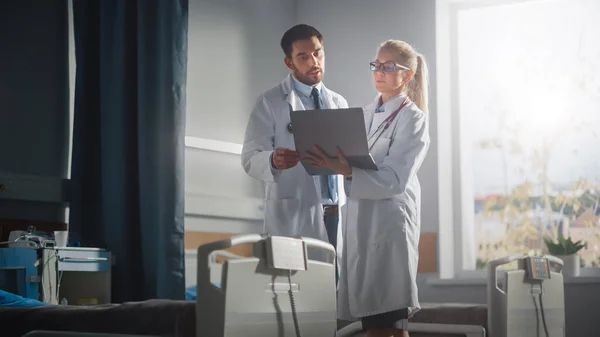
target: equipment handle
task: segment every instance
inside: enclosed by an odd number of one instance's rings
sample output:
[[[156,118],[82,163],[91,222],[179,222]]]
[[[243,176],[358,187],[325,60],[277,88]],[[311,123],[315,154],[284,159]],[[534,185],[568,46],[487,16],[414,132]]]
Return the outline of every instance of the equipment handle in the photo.
[[[68,257],[59,257],[59,261],[66,262],[82,262],[101,261],[105,261],[109,260],[107,258],[97,257],[82,257],[78,258]]]
[[[494,260],[488,262],[488,282],[493,280],[493,285],[499,293],[505,294],[505,292],[498,286],[497,269],[499,266],[507,264],[521,259],[527,256],[526,255],[520,254],[514,254],[516,255],[511,255],[500,259]]]
[[[300,238],[305,242],[306,245],[310,247],[319,248],[327,251],[330,253],[331,263],[336,263],[336,251],[334,246],[327,242],[326,242],[312,238],[304,237]]]
[[[564,264],[563,260],[557,257],[549,255],[544,255],[544,259],[545,257],[549,262],[550,263],[560,267],[558,271],[562,273],[562,271]]]

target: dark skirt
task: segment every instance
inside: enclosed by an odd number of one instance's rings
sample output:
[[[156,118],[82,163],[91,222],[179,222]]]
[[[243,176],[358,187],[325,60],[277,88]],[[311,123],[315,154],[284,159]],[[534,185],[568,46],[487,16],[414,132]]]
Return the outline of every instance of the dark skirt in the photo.
[[[409,315],[408,309],[401,309],[393,311],[360,318],[361,319],[363,330],[380,329],[404,329],[403,326],[404,326],[403,322],[407,320]]]

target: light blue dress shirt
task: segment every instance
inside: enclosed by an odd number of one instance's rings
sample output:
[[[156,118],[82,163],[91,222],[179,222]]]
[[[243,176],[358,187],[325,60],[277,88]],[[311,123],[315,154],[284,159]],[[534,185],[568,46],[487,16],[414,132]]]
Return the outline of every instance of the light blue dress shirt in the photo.
[[[385,112],[385,107],[387,103],[393,100],[398,97],[402,96],[402,94],[398,94],[388,99],[388,101],[386,101],[386,103],[382,104],[381,103],[381,97],[380,99],[377,107],[375,113],[378,113]]]
[[[338,201],[338,196],[336,180],[336,175],[330,176],[321,176],[321,187],[322,203],[325,205],[337,205]],[[299,81],[292,76],[294,88],[304,107],[307,110],[315,109],[313,98],[311,95],[313,89],[314,88]],[[315,86],[319,93],[319,101],[322,109],[326,109],[331,108],[323,98],[323,94],[322,90],[323,86],[321,82]]]
[[[381,105],[381,97],[375,110],[375,114],[371,121],[371,124],[369,125],[368,136],[372,136],[374,132],[378,129],[379,125],[388,117],[391,112],[385,113],[386,106],[390,102],[402,96],[402,94],[399,94],[392,97],[385,103]]]

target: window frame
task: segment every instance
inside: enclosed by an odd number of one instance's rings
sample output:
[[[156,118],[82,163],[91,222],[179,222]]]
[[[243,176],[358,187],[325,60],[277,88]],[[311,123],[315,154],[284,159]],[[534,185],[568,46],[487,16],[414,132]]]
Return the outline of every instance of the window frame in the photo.
[[[550,0],[436,0],[436,68],[438,119],[438,148],[439,212],[439,239],[438,243],[439,279],[464,280],[483,279],[487,277],[487,269],[475,270],[476,256],[465,257],[464,247],[474,246],[474,233],[465,230],[465,223],[473,223],[473,202],[466,202],[465,198],[470,199],[472,186],[468,167],[461,165],[463,158],[469,155],[461,144],[466,141],[465,135],[461,133],[462,117],[459,111],[460,101],[460,91],[458,79],[458,52],[457,48],[458,36],[458,16],[461,11],[480,8],[513,5],[529,2],[541,2]],[[600,278],[600,267],[586,267],[581,269],[581,277]]]

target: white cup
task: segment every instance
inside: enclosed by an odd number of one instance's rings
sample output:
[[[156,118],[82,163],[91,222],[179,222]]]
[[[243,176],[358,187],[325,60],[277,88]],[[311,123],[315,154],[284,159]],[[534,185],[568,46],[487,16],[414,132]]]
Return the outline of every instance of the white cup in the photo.
[[[54,231],[54,238],[56,246],[57,247],[65,247],[67,246],[68,238],[68,231]]]

